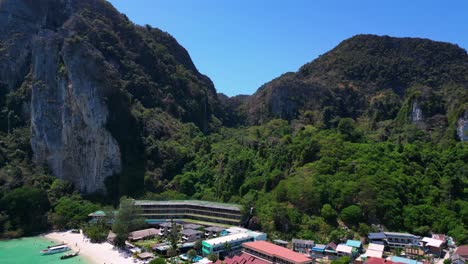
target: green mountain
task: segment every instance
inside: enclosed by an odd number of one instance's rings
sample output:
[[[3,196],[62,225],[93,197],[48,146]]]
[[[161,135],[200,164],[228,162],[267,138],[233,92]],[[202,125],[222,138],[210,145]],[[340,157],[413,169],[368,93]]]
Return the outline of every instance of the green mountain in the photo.
[[[316,110],[315,115],[329,127],[335,125],[333,121],[340,117],[349,117],[366,123],[370,130],[384,127],[392,130],[399,125],[410,122],[419,123],[420,127],[427,130],[433,130],[442,126],[448,128],[450,136],[454,137],[460,119],[466,120],[468,95],[468,56],[465,50],[453,44],[415,38],[399,38],[371,35],[358,35],[342,42],[338,46],[311,62],[301,67],[298,72],[285,74],[264,85],[239,109],[247,115],[249,124],[260,124],[275,118],[291,119],[300,118]]]
[[[198,72],[185,49],[169,34],[148,26],[136,26],[104,0],[0,0],[0,236],[11,237],[42,231],[50,227],[75,228],[86,222],[88,213],[104,205],[113,205],[124,195],[149,199],[198,199],[239,203],[255,212],[246,225],[251,228],[266,231],[273,237],[289,238],[296,235],[323,243],[366,234],[378,226],[425,235],[431,232],[447,233],[460,242],[468,242],[468,147],[466,143],[468,126],[468,56],[465,50],[451,44],[422,39],[359,35],[344,41],[334,49],[305,65],[297,73],[287,73],[264,85],[254,95],[229,97],[217,93],[210,79]]]

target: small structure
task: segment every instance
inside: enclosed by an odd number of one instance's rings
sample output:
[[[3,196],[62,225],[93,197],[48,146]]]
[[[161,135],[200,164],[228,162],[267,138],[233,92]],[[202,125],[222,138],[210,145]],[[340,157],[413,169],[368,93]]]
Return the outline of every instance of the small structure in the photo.
[[[292,239],[292,246],[294,251],[304,253],[308,253],[312,249],[315,244],[314,241],[310,240],[296,239]]]
[[[377,258],[382,258],[385,246],[380,244],[370,243],[365,253],[366,254],[361,255],[362,260],[363,259],[366,259],[370,257]]]
[[[368,239],[370,243],[379,244],[380,244],[384,245],[385,243],[386,237],[385,233],[381,232],[377,233],[369,233],[368,235]]]
[[[335,243],[331,242],[326,246],[325,250],[325,254],[328,255],[336,255],[336,251],[337,245]]]
[[[420,247],[416,246],[413,246],[409,247],[405,247],[405,249],[404,251],[406,255],[413,256],[419,256],[421,257],[425,255],[425,253]]]
[[[273,243],[279,246],[281,246],[287,248],[289,243],[289,242],[284,240],[278,239],[274,240],[273,239]]]
[[[205,233],[205,237],[215,237],[219,236],[220,233],[226,229],[227,228],[216,226],[209,226],[211,227],[207,227],[204,229]]]
[[[431,253],[438,256],[441,256],[443,247],[444,247],[444,241],[442,240],[430,238],[428,237],[424,237],[421,241],[422,243],[424,248],[426,249]]]
[[[185,242],[193,242],[198,240],[201,239],[203,232],[197,230],[191,229],[184,229],[180,231],[180,233],[182,236],[182,241]]]
[[[261,258],[269,263],[274,264],[307,264],[312,263],[313,260],[309,258],[304,255],[278,245],[273,244],[265,241],[257,241],[253,242],[243,243],[243,252],[252,256],[256,257]]]
[[[403,263],[393,262],[393,261],[381,258],[373,257],[369,257],[365,262],[365,264],[401,264]]]
[[[312,249],[312,255],[315,257],[320,256],[325,254],[325,250],[327,246],[323,244],[316,244]]]
[[[154,254],[149,252],[145,252],[137,254],[137,257],[140,259],[145,260],[149,260],[153,258],[154,258]]]
[[[346,245],[356,249],[358,251],[360,251],[362,246],[361,242],[358,240],[347,240],[346,243]]]
[[[116,234],[111,231],[109,231],[109,233],[107,237],[106,241],[111,244],[114,244],[114,241],[116,237]]]
[[[159,230],[158,230],[154,228],[150,228],[148,229],[141,230],[130,232],[129,235],[129,240],[134,241],[143,239],[154,238],[154,237],[159,235]]]
[[[346,244],[339,244],[338,246],[337,244],[336,252],[338,256],[347,256],[352,257],[353,253],[353,247],[345,245]]]

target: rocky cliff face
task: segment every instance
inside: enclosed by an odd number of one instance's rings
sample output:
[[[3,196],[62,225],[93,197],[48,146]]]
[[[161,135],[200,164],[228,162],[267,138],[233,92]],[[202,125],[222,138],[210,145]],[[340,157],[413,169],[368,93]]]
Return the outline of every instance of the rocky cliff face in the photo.
[[[82,193],[105,190],[105,178],[121,174],[138,159],[136,155],[140,131],[136,127],[135,106],[139,109],[158,109],[186,122],[193,122],[206,132],[214,109],[218,107],[217,96],[211,81],[197,71],[188,54],[171,36],[157,29],[136,26],[104,0],[0,0],[0,91],[0,102],[4,103],[24,89],[23,109],[6,109],[14,116],[23,117],[23,124],[31,126],[31,146],[36,164],[45,165],[59,178],[71,181]]]

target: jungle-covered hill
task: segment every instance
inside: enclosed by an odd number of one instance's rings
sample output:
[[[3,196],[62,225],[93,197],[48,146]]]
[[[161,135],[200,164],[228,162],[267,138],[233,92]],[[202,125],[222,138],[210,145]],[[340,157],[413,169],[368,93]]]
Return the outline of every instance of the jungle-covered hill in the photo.
[[[304,66],[297,73],[287,73],[264,85],[253,95],[230,98],[217,93],[209,78],[198,72],[185,49],[167,33],[149,26],[136,26],[106,2],[99,0],[0,0],[0,233],[6,237],[20,236],[44,230],[49,227],[76,227],[85,222],[88,213],[102,206],[115,204],[122,195],[152,199],[200,199],[240,203],[247,208],[254,207],[255,216],[245,224],[279,237],[299,236],[325,242],[364,234],[378,225],[391,230],[408,231],[423,235],[432,232],[448,233],[459,242],[468,241],[468,203],[468,146],[463,141],[467,119],[468,57],[465,50],[451,44],[422,39],[360,35],[344,41],[334,49]]]

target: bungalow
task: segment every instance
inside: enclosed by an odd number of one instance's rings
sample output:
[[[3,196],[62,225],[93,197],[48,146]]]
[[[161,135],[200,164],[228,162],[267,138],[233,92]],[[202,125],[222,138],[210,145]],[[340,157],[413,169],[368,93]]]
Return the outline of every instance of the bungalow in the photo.
[[[384,245],[370,243],[366,251],[362,256],[364,258],[374,257],[375,258],[382,258],[384,250]]]
[[[152,238],[159,235],[159,230],[158,230],[154,228],[150,228],[148,229],[141,230],[130,232],[129,235],[128,239],[132,241],[150,238]]]
[[[137,257],[140,259],[145,260],[149,260],[155,257],[153,253],[148,252],[145,252],[137,254]]]
[[[435,255],[440,256],[441,256],[443,247],[444,247],[444,241],[427,237],[424,237],[421,241],[422,243],[424,248],[429,252]]]
[[[327,246],[328,245],[320,244],[316,244],[312,249],[312,256],[317,257],[317,256],[321,256],[325,254],[325,250]]]
[[[158,224],[159,226],[159,235],[162,236],[166,236],[172,231],[172,227],[174,223],[177,228],[181,226],[181,225],[177,223],[167,222],[163,222]]]
[[[340,256],[347,256],[352,257],[353,255],[353,247],[344,244],[341,244],[337,245],[336,251],[339,257]]]
[[[360,251],[362,246],[361,242],[357,240],[347,240],[346,243],[346,245],[356,249],[358,251]]]
[[[310,251],[315,244],[314,241],[310,240],[296,239],[292,239],[292,243],[293,249],[294,251],[299,252],[306,253]]]
[[[197,230],[191,229],[184,229],[180,231],[180,233],[182,236],[182,241],[185,242],[193,242],[198,240],[201,239],[203,232]]]

